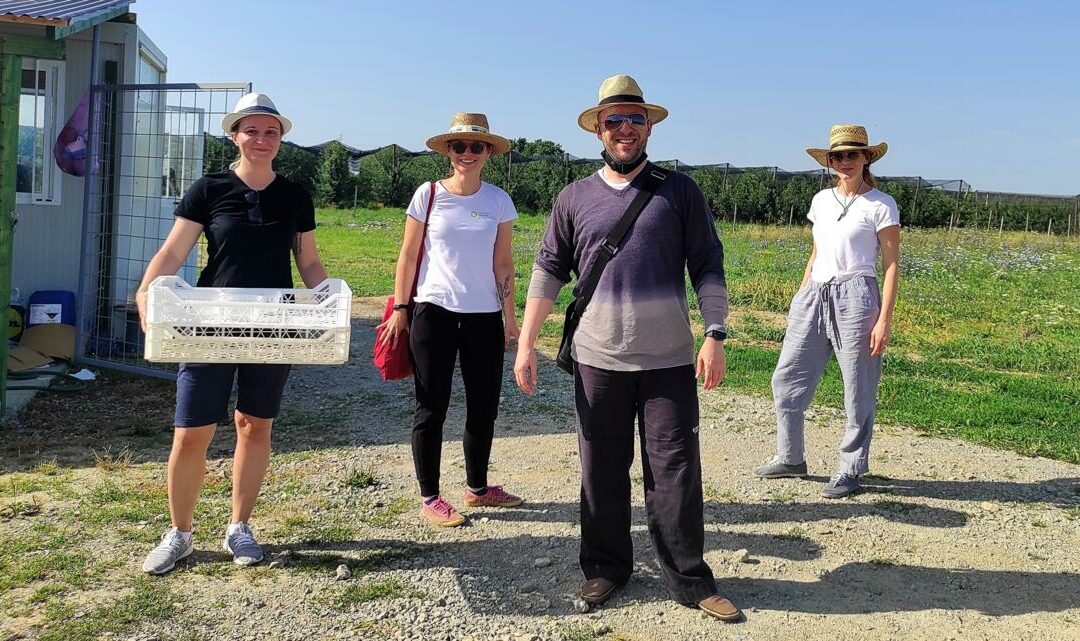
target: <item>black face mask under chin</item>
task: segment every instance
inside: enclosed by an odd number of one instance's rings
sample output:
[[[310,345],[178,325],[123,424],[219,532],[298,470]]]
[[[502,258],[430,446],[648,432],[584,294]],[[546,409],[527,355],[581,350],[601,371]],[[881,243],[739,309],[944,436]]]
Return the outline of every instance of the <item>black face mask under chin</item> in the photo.
[[[630,173],[647,160],[647,153],[643,150],[636,159],[627,163],[619,163],[604,149],[601,154],[603,160],[612,170],[621,175],[626,175]]]

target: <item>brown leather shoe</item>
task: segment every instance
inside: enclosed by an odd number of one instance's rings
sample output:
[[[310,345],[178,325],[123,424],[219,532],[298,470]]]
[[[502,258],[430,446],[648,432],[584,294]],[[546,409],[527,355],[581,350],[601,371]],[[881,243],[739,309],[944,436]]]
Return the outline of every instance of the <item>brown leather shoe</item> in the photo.
[[[587,603],[591,605],[602,605],[614,595],[623,585],[601,577],[588,580],[582,585],[580,592],[581,598]]]
[[[741,611],[729,600],[719,595],[712,595],[698,602],[698,608],[710,616],[725,622],[734,622],[739,620],[742,615]]]

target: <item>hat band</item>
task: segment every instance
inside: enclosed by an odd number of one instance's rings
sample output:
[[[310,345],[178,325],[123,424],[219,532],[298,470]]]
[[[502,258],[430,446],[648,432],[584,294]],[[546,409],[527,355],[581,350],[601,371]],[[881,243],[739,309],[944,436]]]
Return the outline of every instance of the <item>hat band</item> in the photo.
[[[239,114],[244,113],[244,114],[251,113],[263,113],[277,115],[281,115],[276,109],[263,106],[253,106],[241,109],[233,113]]]
[[[834,143],[830,145],[830,150],[839,146],[849,146],[870,147],[866,142],[856,141],[839,141],[841,142]]]
[[[456,125],[451,127],[448,133],[452,134],[461,133],[476,133],[489,134],[489,129],[475,125]]]
[[[644,104],[644,100],[642,96],[627,94],[618,94],[616,95],[612,95],[600,100],[599,105],[604,105],[614,103],[639,103]]]

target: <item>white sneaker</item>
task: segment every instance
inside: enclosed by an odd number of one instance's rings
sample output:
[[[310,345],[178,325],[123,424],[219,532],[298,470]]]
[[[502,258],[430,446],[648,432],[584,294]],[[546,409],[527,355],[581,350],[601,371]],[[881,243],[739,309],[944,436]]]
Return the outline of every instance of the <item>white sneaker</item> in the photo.
[[[174,527],[164,533],[159,544],[148,554],[142,566],[144,572],[154,575],[162,575],[172,570],[178,561],[193,553],[193,537],[188,537],[186,542],[178,529]]]

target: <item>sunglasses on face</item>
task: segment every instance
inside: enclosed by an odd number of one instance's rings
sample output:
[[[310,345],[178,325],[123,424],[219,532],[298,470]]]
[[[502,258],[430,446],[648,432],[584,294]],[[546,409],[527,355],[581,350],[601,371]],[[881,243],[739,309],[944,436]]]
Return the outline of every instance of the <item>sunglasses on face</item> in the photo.
[[[478,141],[467,142],[465,141],[453,141],[448,143],[449,148],[456,154],[464,154],[467,150],[477,155],[482,154],[488,147],[487,143]]]
[[[864,155],[862,151],[842,151],[840,152],[830,152],[826,155],[829,161],[854,160]]]
[[[262,224],[264,220],[259,198],[259,192],[250,189],[245,195],[245,201],[251,206],[247,212],[247,217],[250,222],[257,224]]]
[[[644,127],[647,123],[647,118],[645,115],[636,113],[630,114],[616,114],[608,114],[603,121],[604,128],[609,131],[615,131],[621,128],[623,123],[627,123],[633,127]]]

